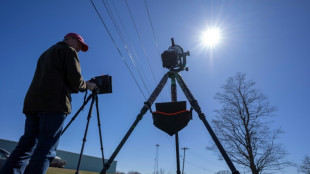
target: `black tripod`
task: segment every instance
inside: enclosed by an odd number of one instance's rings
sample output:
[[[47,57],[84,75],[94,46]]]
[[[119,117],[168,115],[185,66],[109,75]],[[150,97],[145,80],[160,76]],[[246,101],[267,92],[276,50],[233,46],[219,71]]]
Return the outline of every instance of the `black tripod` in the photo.
[[[84,135],[83,140],[82,146],[79,158],[77,167],[76,174],[79,174],[79,171],[81,160],[83,153],[84,147],[86,140],[89,124],[89,123],[91,116],[94,102],[96,102],[97,119],[98,123],[99,134],[100,142],[100,148],[101,148],[103,167],[104,165],[104,157],[102,139],[101,128],[99,112],[98,107],[98,102],[97,89],[93,90],[92,94],[90,94],[84,102],[83,104],[77,112],[66,126],[62,132],[62,135],[70,125],[75,119],[78,115],[84,108],[84,106],[88,103],[90,99],[92,99],[90,107],[88,114],[86,127]]]
[[[172,101],[175,102],[176,100],[176,86],[175,79],[176,79],[181,88],[189,102],[191,106],[198,114],[199,118],[200,118],[210,134],[212,138],[226,162],[230,169],[233,174],[240,174],[233,164],[223,147],[210,126],[205,117],[204,113],[202,113],[201,109],[196,99],[195,99],[185,83],[179,73],[179,71],[171,70],[166,73],[157,86],[149,98],[144,104],[140,112],[137,116],[136,119],[111,156],[108,161],[104,165],[104,167],[100,173],[101,174],[106,174],[106,172],[109,168],[111,164],[131,134],[138,123],[143,117],[144,114],[149,110],[167,82],[168,78],[171,78],[172,85],[171,86],[171,93]],[[178,139],[178,132],[175,135],[176,144],[177,166],[177,174],[180,174],[179,150]]]

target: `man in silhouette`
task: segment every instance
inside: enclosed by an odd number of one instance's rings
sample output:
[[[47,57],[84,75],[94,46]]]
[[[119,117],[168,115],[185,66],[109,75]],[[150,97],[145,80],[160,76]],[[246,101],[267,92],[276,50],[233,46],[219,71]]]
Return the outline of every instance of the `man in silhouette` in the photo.
[[[85,82],[82,77],[78,54],[81,49],[84,53],[89,49],[81,36],[75,33],[68,33],[64,38],[64,40],[52,46],[43,53],[39,58],[34,76],[25,98],[23,112],[26,116],[24,135],[20,139],[18,144],[8,159],[0,172],[2,174],[18,174],[22,173],[33,174],[42,174],[46,173],[50,163],[56,156],[56,149],[58,145],[62,130],[64,121],[66,117],[71,111],[71,93],[76,93],[86,91],[87,89],[92,90],[96,88],[96,84],[89,82]]]

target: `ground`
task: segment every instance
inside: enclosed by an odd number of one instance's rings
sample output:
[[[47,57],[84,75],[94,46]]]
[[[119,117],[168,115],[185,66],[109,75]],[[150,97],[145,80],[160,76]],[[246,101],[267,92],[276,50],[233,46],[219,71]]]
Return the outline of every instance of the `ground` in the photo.
[[[59,168],[49,167],[47,173],[45,174],[75,174],[76,170],[68,169]],[[82,171],[79,171],[79,174],[99,174],[95,172]]]

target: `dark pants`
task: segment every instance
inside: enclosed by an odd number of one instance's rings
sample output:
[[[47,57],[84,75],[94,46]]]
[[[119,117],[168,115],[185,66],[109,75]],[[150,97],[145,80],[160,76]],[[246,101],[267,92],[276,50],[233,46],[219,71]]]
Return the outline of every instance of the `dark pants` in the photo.
[[[48,168],[51,161],[55,158],[56,154],[56,149],[58,145],[61,134],[64,121],[66,117],[66,113],[52,113],[48,112],[44,113],[26,114],[26,118],[24,134],[20,139],[18,144],[8,159],[0,172],[0,174],[23,174],[21,173],[30,174],[45,174]]]

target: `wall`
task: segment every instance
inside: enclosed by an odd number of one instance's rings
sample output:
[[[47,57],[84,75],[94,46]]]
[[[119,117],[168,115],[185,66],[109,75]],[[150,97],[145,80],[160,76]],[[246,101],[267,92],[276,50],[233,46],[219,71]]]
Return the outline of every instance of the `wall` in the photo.
[[[102,158],[95,157],[86,155],[83,155],[81,160],[80,169],[81,170],[96,172],[100,172],[102,170],[103,166]],[[67,162],[65,168],[69,169],[73,169],[76,170],[79,158],[79,154],[60,150],[57,150],[57,154],[61,159],[66,161]],[[0,148],[2,148],[10,152],[11,153],[15,148],[17,144],[17,142],[1,139],[0,140]],[[116,167],[117,161],[113,161],[107,173],[115,173],[116,171]],[[107,162],[106,158],[104,162]]]

